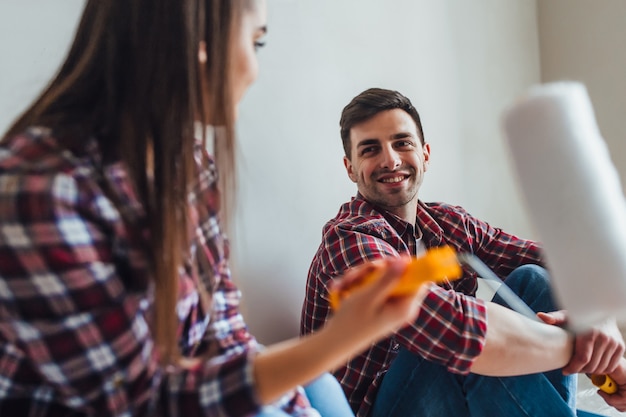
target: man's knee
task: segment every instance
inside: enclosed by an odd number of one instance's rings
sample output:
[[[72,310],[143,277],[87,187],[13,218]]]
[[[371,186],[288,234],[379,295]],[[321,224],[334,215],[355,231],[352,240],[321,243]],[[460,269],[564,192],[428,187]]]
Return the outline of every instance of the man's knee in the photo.
[[[535,312],[542,311],[544,312],[557,310],[558,308],[555,301],[550,283],[550,277],[548,271],[539,265],[529,264],[517,268],[504,280],[505,284],[509,287]],[[500,299],[497,293],[493,301],[503,305],[507,305],[504,301]]]
[[[505,281],[509,287],[514,288],[520,286],[524,287],[533,286],[550,289],[550,280],[548,271],[544,268],[538,265],[532,264],[527,264],[519,267],[509,274]]]

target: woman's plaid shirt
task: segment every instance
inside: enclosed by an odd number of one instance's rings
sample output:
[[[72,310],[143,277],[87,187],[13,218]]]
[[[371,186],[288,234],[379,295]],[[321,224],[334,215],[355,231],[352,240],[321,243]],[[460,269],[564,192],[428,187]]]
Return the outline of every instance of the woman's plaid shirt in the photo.
[[[95,140],[88,140],[85,153],[79,155],[60,148],[48,129],[33,128],[7,141],[0,149],[0,415],[5,416],[204,416],[246,416],[258,412],[260,405],[255,393],[251,359],[259,350],[256,340],[250,335],[239,311],[240,294],[229,276],[227,242],[218,225],[216,175],[212,161],[199,168],[199,181],[190,198],[198,202],[199,209],[191,217],[197,221],[192,252],[204,251],[209,266],[197,274],[191,274],[189,265],[181,266],[180,295],[177,312],[180,323],[180,347],[186,356],[210,353],[210,359],[191,369],[175,368],[162,369],[158,366],[147,318],[151,310],[145,249],[149,237],[142,210],[121,163],[102,166]],[[294,416],[318,416],[299,389],[284,398],[279,406]],[[196,278],[205,279],[212,275],[211,313],[207,314],[200,301]]]

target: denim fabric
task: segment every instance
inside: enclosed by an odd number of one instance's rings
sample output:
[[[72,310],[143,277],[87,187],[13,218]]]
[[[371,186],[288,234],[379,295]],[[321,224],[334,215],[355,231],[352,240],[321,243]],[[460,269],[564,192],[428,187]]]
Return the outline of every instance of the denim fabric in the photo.
[[[277,408],[272,406],[269,406],[264,408],[261,412],[255,415],[254,417],[290,417],[290,415],[281,410]]]
[[[307,396],[313,407],[319,412],[322,417],[355,417],[351,409],[339,383],[331,374],[325,373],[309,384],[303,387]],[[260,412],[253,417],[286,417],[290,416],[276,407],[269,406],[265,408]]]
[[[307,396],[313,407],[319,412],[322,417],[354,417],[354,414],[339,383],[333,375],[326,373],[321,376],[311,383],[304,387]]]
[[[489,377],[473,374],[462,376],[448,372],[446,367],[425,360],[406,350],[401,350],[384,378],[374,404],[372,417],[445,417],[449,416],[500,417],[504,416],[511,417],[571,417],[575,416],[576,376],[565,376],[558,370],[543,374],[536,374],[512,377]],[[518,268],[509,275],[504,282],[516,293],[535,311],[552,311],[557,309],[550,291],[547,272],[541,267],[530,265]],[[502,303],[496,293],[493,301]]]
[[[577,417],[605,417],[602,415],[586,411],[578,410],[577,411]]]
[[[549,277],[545,269],[536,265],[526,265],[517,269],[510,274],[504,282],[508,286],[535,312],[550,312],[560,309],[553,297],[549,284]],[[577,375],[564,376],[559,369],[542,374],[545,375],[561,396],[569,405],[573,409],[575,409],[576,403],[577,379]],[[504,306],[508,305],[495,293],[493,301]]]

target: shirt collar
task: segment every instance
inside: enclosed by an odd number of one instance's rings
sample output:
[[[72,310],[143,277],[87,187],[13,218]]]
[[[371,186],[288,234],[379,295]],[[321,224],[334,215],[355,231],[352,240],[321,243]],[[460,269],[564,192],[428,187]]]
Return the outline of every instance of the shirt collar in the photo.
[[[367,200],[358,192],[355,198],[366,202],[375,208],[400,235],[408,234],[417,239],[422,235],[424,243],[429,247],[440,246],[443,239],[443,230],[430,214],[428,206],[420,200],[418,200],[417,215],[415,225],[405,221],[398,216],[376,205],[371,203]]]
[[[430,210],[427,204],[426,204],[420,200],[418,201],[417,218],[417,223],[423,232],[424,238],[424,243],[429,247],[439,246],[442,244],[443,240],[444,231],[434,218],[430,215]]]

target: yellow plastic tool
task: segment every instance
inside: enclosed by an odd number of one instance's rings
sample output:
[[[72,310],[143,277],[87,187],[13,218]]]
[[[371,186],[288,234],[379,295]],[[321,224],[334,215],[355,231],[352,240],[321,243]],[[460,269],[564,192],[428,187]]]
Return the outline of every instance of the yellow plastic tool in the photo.
[[[462,276],[462,270],[454,250],[449,245],[430,249],[422,256],[414,258],[408,263],[406,269],[391,293],[391,296],[401,296],[413,294],[418,290],[420,286],[426,282],[442,282],[446,279],[454,280]],[[341,301],[353,290],[372,283],[381,277],[384,272],[383,268],[377,268],[362,279],[350,287],[341,291],[331,291],[329,294],[329,301],[332,308],[337,310]]]
[[[588,376],[591,380],[592,384],[599,388],[602,391],[608,394],[614,394],[617,390],[617,385],[608,375],[604,375],[588,374]]]

